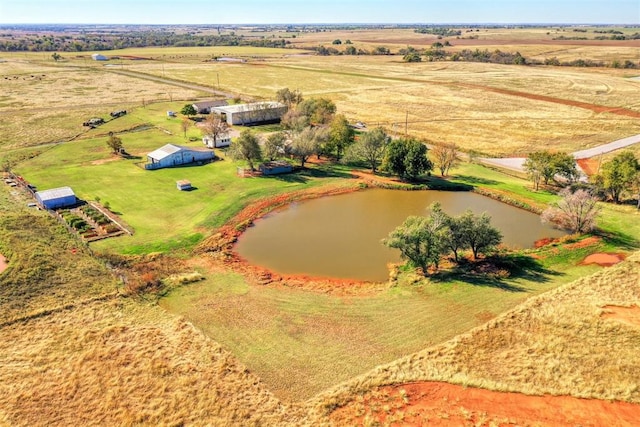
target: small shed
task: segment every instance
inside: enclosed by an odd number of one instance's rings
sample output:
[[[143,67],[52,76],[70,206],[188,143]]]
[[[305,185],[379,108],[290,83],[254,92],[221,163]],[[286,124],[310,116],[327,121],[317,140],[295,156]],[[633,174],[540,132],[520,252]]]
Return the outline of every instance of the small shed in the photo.
[[[205,146],[209,148],[220,148],[229,147],[231,143],[231,136],[227,133],[218,135],[215,139],[212,135],[205,135],[202,140]]]
[[[273,161],[269,162],[263,163],[259,165],[259,169],[263,175],[275,175],[280,174],[289,173],[293,171],[292,165],[287,162],[283,161]]]
[[[74,206],[77,202],[77,199],[73,191],[70,187],[61,187],[47,190],[39,191],[35,193],[36,200],[46,209],[54,209]]]
[[[177,184],[177,189],[181,191],[187,191],[192,189],[191,182],[188,180],[179,180],[175,183]]]
[[[98,53],[91,55],[93,60],[98,61],[107,61],[108,59],[107,57],[101,54],[96,54]]]

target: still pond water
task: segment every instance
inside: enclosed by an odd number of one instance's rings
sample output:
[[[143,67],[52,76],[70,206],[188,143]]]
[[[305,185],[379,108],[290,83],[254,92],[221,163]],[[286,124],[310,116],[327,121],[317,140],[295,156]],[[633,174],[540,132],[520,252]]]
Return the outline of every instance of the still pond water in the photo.
[[[536,240],[546,237],[559,237],[566,233],[541,223],[539,216],[480,195],[468,192],[410,191],[371,189],[342,195],[321,198],[292,204],[259,220],[241,236],[235,248],[238,254],[251,263],[284,274],[294,274],[374,281],[386,281],[388,277],[387,263],[400,261],[399,251],[387,248],[379,242],[410,215],[429,215],[428,206],[434,202],[440,202],[445,213],[455,216],[469,209],[478,214],[486,211],[492,218],[492,224],[502,232],[504,245],[514,248],[530,248]]]

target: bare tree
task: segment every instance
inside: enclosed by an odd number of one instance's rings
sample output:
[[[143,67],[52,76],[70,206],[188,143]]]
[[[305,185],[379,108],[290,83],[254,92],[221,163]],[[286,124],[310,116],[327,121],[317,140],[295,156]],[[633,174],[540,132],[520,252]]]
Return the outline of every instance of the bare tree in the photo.
[[[558,194],[563,197],[558,203],[542,212],[542,221],[556,224],[559,226],[575,233],[581,233],[588,232],[596,227],[596,219],[601,209],[597,204],[597,199],[589,192],[581,189],[572,193],[569,188],[565,188]]]
[[[222,135],[227,134],[229,130],[229,126],[227,122],[223,120],[221,115],[213,113],[210,113],[202,126],[203,133],[212,137],[214,141],[214,148],[218,139]]]
[[[460,161],[457,150],[457,146],[454,144],[440,144],[432,147],[430,155],[432,159],[434,166],[440,170],[442,176],[446,176],[451,168],[456,166]]]
[[[109,137],[107,140],[107,144],[114,154],[119,154],[123,147],[122,139],[116,136],[115,136],[113,132],[109,132]]]
[[[185,117],[184,116],[181,122],[181,128],[183,132],[184,138],[186,139],[187,130],[192,126],[192,122],[189,118]]]

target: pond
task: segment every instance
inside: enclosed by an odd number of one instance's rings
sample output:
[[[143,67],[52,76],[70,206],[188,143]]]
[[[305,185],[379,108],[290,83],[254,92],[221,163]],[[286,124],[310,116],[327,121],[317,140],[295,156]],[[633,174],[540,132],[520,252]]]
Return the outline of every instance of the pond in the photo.
[[[399,251],[387,248],[379,242],[410,215],[429,215],[428,206],[434,202],[440,202],[445,213],[455,216],[469,209],[478,214],[486,211],[492,218],[492,224],[502,232],[504,245],[513,248],[532,248],[535,241],[547,237],[560,237],[566,233],[541,222],[538,215],[471,192],[413,191],[371,189],[363,191],[294,203],[283,209],[273,212],[259,220],[240,237],[235,248],[236,252],[250,263],[283,274],[299,274],[312,276],[373,281],[386,281],[388,277],[388,263],[400,261]]]

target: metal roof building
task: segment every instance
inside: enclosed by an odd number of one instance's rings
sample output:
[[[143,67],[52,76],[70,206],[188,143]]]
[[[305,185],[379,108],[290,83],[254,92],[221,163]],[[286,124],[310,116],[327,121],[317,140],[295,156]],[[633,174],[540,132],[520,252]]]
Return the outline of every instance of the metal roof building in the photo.
[[[73,206],[77,203],[77,199],[73,191],[70,187],[61,187],[42,191],[39,191],[35,193],[36,200],[46,209],[54,209]]]
[[[229,125],[243,125],[265,123],[274,122],[278,122],[287,111],[286,105],[278,102],[257,102],[255,103],[230,105],[228,106],[212,107],[211,112],[226,115],[226,120]]]
[[[173,144],[168,144],[147,154],[148,162],[145,166],[146,169],[156,169],[177,166],[209,161],[213,160],[215,157],[214,151],[207,149],[201,149],[181,146]]]

